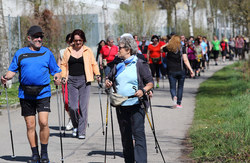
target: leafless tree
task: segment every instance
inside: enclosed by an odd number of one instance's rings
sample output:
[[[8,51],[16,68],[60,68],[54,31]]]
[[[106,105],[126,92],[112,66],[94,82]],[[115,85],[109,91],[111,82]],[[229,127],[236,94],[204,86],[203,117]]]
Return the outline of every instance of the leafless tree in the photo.
[[[4,75],[4,72],[5,74],[7,70],[9,65],[9,61],[8,48],[8,44],[6,32],[5,27],[5,25],[3,11],[2,0],[0,0],[0,76]]]

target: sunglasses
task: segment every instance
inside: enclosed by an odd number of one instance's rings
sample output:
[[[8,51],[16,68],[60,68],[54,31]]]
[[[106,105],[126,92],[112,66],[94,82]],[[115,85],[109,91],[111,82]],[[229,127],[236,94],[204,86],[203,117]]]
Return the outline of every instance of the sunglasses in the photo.
[[[42,35],[33,35],[35,36],[31,36],[36,39],[39,38],[43,39],[44,36]]]
[[[153,39],[153,41],[158,41],[158,39]]]
[[[120,51],[121,49],[126,47],[122,46],[124,47],[118,46],[120,47],[118,47]]]
[[[74,42],[83,42],[83,40],[74,40]]]

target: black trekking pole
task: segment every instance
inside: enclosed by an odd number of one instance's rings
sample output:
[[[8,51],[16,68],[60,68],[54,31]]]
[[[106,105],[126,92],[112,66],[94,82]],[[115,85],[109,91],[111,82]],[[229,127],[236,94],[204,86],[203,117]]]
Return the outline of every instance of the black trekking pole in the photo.
[[[114,139],[114,135],[113,122],[112,109],[111,105],[110,107],[110,110],[111,122],[112,136],[113,146],[113,150],[114,158],[115,160],[115,148]]]
[[[153,115],[152,108],[151,101],[150,97],[148,97],[149,101],[150,111],[151,114],[152,126],[155,133],[155,129]],[[158,153],[158,150],[157,143],[155,140],[155,145],[156,153]]]
[[[61,110],[59,106],[59,100],[58,102],[59,98],[58,95],[59,97],[58,92],[58,87],[56,84],[56,88],[57,100],[58,113],[59,127],[60,140],[61,154],[61,162],[63,163],[64,162],[63,153],[63,148],[62,139],[61,124],[61,116],[60,118],[61,114],[61,111],[59,110]],[[55,76],[55,81],[57,79]]]
[[[106,123],[105,138],[105,154],[104,163],[106,163],[106,159],[107,145],[107,137],[108,123],[108,116],[109,102],[109,90],[107,90],[107,102],[106,117]]]
[[[63,112],[61,110],[63,108],[62,105],[62,95],[61,97],[62,93],[59,89],[59,98],[60,104],[59,102],[60,106],[60,112],[62,118],[63,116]],[[63,124],[63,122],[61,119],[61,124]],[[65,133],[62,135],[65,136]],[[59,85],[58,88],[60,89]],[[63,128],[63,126],[60,127]],[[65,129],[65,126],[64,127]]]
[[[164,163],[166,163],[165,159],[162,152],[158,141],[154,130],[150,121],[150,119],[147,112],[146,108],[147,108],[142,96],[141,98],[138,97],[141,103],[143,103],[145,113],[149,123],[151,129],[156,143],[158,147]],[[133,88],[136,92],[137,90],[135,86],[134,85]]]
[[[13,140],[12,129],[11,125],[10,112],[8,101],[7,87],[6,84],[4,84],[6,97],[7,106],[8,116],[9,125],[10,135],[11,140],[12,152],[12,156],[10,156],[14,159],[16,157],[14,151],[14,145]]]
[[[98,87],[99,91],[99,96],[100,108],[101,116],[102,130],[103,136],[104,134],[104,129],[103,116],[102,108],[101,95],[101,90],[102,86],[99,82],[98,86],[99,84],[99,89]]]

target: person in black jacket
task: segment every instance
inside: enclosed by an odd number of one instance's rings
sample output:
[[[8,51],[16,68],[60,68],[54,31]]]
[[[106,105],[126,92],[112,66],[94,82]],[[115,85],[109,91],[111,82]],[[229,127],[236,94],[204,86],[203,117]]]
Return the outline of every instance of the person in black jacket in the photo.
[[[135,40],[129,36],[125,36],[120,38],[119,45],[119,50],[118,57],[123,60],[119,63],[114,65],[105,82],[106,88],[110,88],[112,85],[115,92],[123,96],[129,96],[133,95],[136,96],[125,101],[119,106],[116,107],[117,117],[120,129],[123,149],[123,153],[124,157],[126,163],[139,162],[147,162],[147,150],[146,143],[144,121],[145,123],[145,106],[147,102],[146,92],[153,88],[153,80],[148,64],[144,61],[138,58],[136,54],[138,49]],[[132,134],[135,141],[135,146],[133,143]],[[142,100],[145,105],[141,104]]]
[[[170,39],[169,43],[164,46],[162,46],[162,50],[167,53],[167,71],[169,80],[170,88],[170,92],[172,97],[173,103],[174,103],[172,108],[182,108],[181,101],[182,101],[182,97],[184,84],[186,73],[185,72],[186,67],[187,67],[190,72],[190,76],[193,77],[194,73],[189,63],[185,48],[182,47],[179,35],[175,35]],[[176,84],[178,81],[178,91],[176,88]],[[184,63],[186,66],[185,68]]]

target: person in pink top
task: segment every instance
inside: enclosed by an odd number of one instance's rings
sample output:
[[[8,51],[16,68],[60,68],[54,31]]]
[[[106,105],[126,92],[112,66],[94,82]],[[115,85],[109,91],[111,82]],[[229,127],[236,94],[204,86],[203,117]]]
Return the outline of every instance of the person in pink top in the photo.
[[[244,40],[242,36],[239,36],[237,40],[236,41],[236,46],[239,57],[239,59],[245,59],[244,50]]]
[[[109,67],[109,63],[111,63],[114,59],[116,55],[117,57],[118,52],[118,48],[115,44],[114,46],[114,41],[113,37],[110,37],[110,35],[107,39],[107,45],[104,45],[101,50],[100,53],[101,54],[100,57],[100,61],[103,61],[101,62],[100,63],[100,69],[104,69],[105,75],[106,76],[107,76],[111,69],[110,65]]]
[[[195,58],[196,60],[195,50],[194,46],[191,40],[188,41],[188,47],[187,45],[186,50],[188,57],[188,59],[190,63],[192,69],[195,70],[196,69],[195,66]]]

